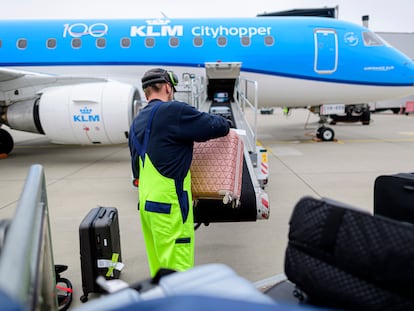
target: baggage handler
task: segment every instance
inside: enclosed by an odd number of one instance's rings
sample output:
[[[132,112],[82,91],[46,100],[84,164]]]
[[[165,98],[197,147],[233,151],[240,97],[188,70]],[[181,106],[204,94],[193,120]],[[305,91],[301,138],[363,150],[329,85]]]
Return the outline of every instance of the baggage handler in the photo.
[[[129,145],[134,179],[138,177],[139,187],[139,206],[141,222],[147,253],[151,276],[155,276],[160,268],[166,268],[181,271],[191,268],[194,264],[194,223],[190,168],[192,157],[194,141],[203,141],[227,135],[229,131],[229,125],[225,118],[199,111],[186,103],[173,100],[173,96],[178,79],[174,73],[160,68],[155,68],[146,72],[142,78],[142,86],[148,103],[133,121],[129,135]]]

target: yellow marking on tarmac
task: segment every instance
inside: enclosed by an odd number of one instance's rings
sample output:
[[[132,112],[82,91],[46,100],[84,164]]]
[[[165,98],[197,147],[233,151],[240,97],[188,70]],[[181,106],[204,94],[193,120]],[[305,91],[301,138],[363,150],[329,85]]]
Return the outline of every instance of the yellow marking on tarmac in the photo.
[[[402,138],[400,139],[357,139],[339,140],[328,142],[323,141],[307,140],[290,140],[292,141],[286,140],[264,141],[261,143],[265,146],[273,145],[278,144],[298,144],[319,143],[330,144],[334,143],[344,145],[342,144],[349,143],[371,143],[386,142],[390,143],[407,142],[414,142],[414,138]],[[414,132],[413,135],[414,137]]]

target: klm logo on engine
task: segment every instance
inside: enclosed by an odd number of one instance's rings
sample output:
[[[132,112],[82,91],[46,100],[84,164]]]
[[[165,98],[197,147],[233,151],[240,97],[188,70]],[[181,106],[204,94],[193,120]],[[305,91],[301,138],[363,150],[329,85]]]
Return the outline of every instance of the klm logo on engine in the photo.
[[[92,114],[92,109],[88,108],[89,107],[84,107],[79,110],[80,113],[78,114],[73,115],[73,121],[76,122],[98,122],[100,121],[100,117],[101,116]]]
[[[130,37],[166,37],[173,36],[177,37],[179,36],[183,36],[183,25],[167,25],[171,22],[169,20],[159,19],[154,20],[147,20],[147,25],[137,26],[131,26],[130,31]]]

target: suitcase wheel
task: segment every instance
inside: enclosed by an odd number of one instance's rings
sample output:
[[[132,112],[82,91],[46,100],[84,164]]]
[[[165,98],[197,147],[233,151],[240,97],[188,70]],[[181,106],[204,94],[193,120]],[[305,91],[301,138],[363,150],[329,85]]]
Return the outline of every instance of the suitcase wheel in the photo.
[[[85,294],[81,296],[80,299],[81,302],[84,303],[88,301],[88,296],[89,295]]]

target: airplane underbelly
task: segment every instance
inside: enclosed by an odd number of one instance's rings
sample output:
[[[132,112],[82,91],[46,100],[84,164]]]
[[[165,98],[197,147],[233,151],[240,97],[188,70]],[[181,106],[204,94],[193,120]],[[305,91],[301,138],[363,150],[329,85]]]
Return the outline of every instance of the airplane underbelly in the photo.
[[[315,106],[325,104],[333,104],[337,103],[344,104],[355,104],[372,102],[387,99],[397,98],[414,94],[414,87],[396,87],[361,85],[329,82],[290,78],[284,77],[272,77],[253,74],[248,74],[250,80],[258,80],[259,90],[259,107],[300,107]]]
[[[414,87],[403,86],[399,87],[395,86],[376,86],[352,84],[300,79],[278,76],[273,76],[240,71],[240,76],[258,82],[258,93],[259,107],[291,107],[289,108],[315,106],[323,104],[348,104],[365,103],[409,96],[414,94]],[[147,65],[145,66],[112,66],[110,71],[107,67],[98,66],[72,67],[53,67],[19,68],[22,69],[33,70],[57,74],[65,73],[67,76],[72,74],[99,77],[105,77],[132,84],[140,89],[140,77],[147,70],[155,66]],[[176,73],[181,77],[183,73],[191,73],[197,76],[205,76],[205,68],[201,67],[197,68],[192,67],[168,66],[168,68]]]

